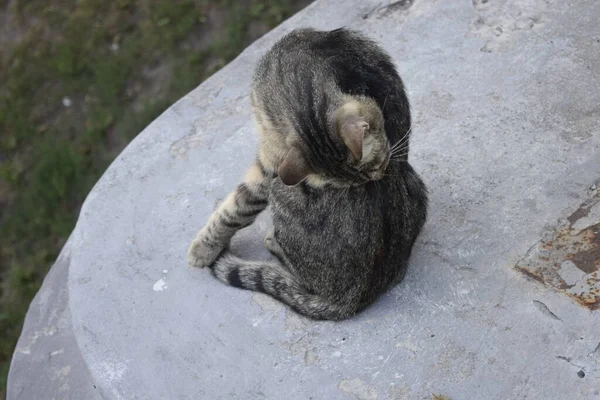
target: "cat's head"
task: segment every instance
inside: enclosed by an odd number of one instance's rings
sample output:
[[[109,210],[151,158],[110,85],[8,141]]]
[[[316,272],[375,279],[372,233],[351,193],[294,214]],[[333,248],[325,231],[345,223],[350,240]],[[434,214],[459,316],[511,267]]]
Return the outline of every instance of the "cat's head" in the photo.
[[[367,182],[382,179],[391,157],[391,146],[385,132],[382,112],[374,100],[364,97],[354,97],[348,99],[328,117],[326,132],[320,132],[318,140],[310,136],[305,139],[308,143],[297,143],[292,146],[279,167],[278,174],[285,185],[294,185],[306,179],[308,183],[317,186],[328,184],[340,187],[361,185]]]

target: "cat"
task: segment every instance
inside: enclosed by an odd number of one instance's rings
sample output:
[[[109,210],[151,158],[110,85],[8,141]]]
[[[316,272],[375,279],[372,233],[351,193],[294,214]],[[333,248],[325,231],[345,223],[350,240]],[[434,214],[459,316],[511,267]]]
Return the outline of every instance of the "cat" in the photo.
[[[292,31],[277,42],[261,59],[255,71],[250,100],[260,132],[260,145],[258,154],[245,179],[225,200],[194,239],[188,252],[190,266],[210,267],[218,279],[233,286],[265,293],[285,303],[298,312],[313,319],[342,320],[359,313],[404,277],[413,245],[426,220],[428,203],[427,188],[408,162],[409,139],[411,130],[410,106],[401,80],[389,55],[373,41],[357,31],[342,28],[327,32],[305,28]],[[270,203],[272,209],[274,230],[265,239],[266,248],[276,257],[269,261],[249,261],[237,257],[228,250],[228,242],[238,230],[250,225]]]

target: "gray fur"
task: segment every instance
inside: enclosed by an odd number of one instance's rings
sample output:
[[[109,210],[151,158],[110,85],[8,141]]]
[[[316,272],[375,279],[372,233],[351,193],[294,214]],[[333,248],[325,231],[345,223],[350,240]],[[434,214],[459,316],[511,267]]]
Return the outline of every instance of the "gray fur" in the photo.
[[[350,317],[374,302],[384,292],[404,277],[413,245],[426,219],[427,209],[427,191],[421,179],[408,163],[410,127],[410,110],[402,82],[388,55],[370,40],[357,33],[343,29],[327,32],[305,29],[294,31],[278,42],[263,58],[257,67],[251,98],[261,135],[261,145],[257,159],[247,178],[213,216],[193,242],[189,252],[190,264],[201,267],[210,266],[218,279],[234,286],[266,293],[280,300],[299,312],[312,318],[337,320]],[[271,261],[261,262],[243,260],[224,250],[237,230],[252,223],[258,212],[265,208],[267,198],[273,209],[274,232],[266,240],[266,247],[277,257]]]

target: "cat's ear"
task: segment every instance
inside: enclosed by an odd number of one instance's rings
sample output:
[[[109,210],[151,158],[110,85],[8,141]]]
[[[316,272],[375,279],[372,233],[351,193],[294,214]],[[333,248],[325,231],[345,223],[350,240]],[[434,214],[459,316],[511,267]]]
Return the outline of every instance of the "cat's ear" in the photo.
[[[292,146],[282,163],[279,165],[278,174],[283,183],[288,186],[295,185],[302,181],[306,176],[313,172],[301,150],[297,146]]]
[[[349,150],[355,160],[360,161],[363,156],[363,141],[365,136],[365,132],[369,129],[369,124],[364,119],[364,118],[353,115],[343,116],[342,121],[338,121],[339,133],[342,140]]]

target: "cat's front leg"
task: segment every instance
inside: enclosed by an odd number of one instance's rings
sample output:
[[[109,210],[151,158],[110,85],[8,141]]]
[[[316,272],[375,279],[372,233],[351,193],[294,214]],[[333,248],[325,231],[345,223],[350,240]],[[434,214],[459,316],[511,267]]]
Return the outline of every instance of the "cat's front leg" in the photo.
[[[208,222],[196,236],[188,251],[188,261],[190,266],[202,268],[212,264],[229,243],[234,234],[239,230],[253,223],[259,213],[267,207],[269,190],[273,173],[264,167],[258,159],[255,164],[250,168],[244,181],[238,185],[235,191],[229,194],[223,203],[211,216]]]

